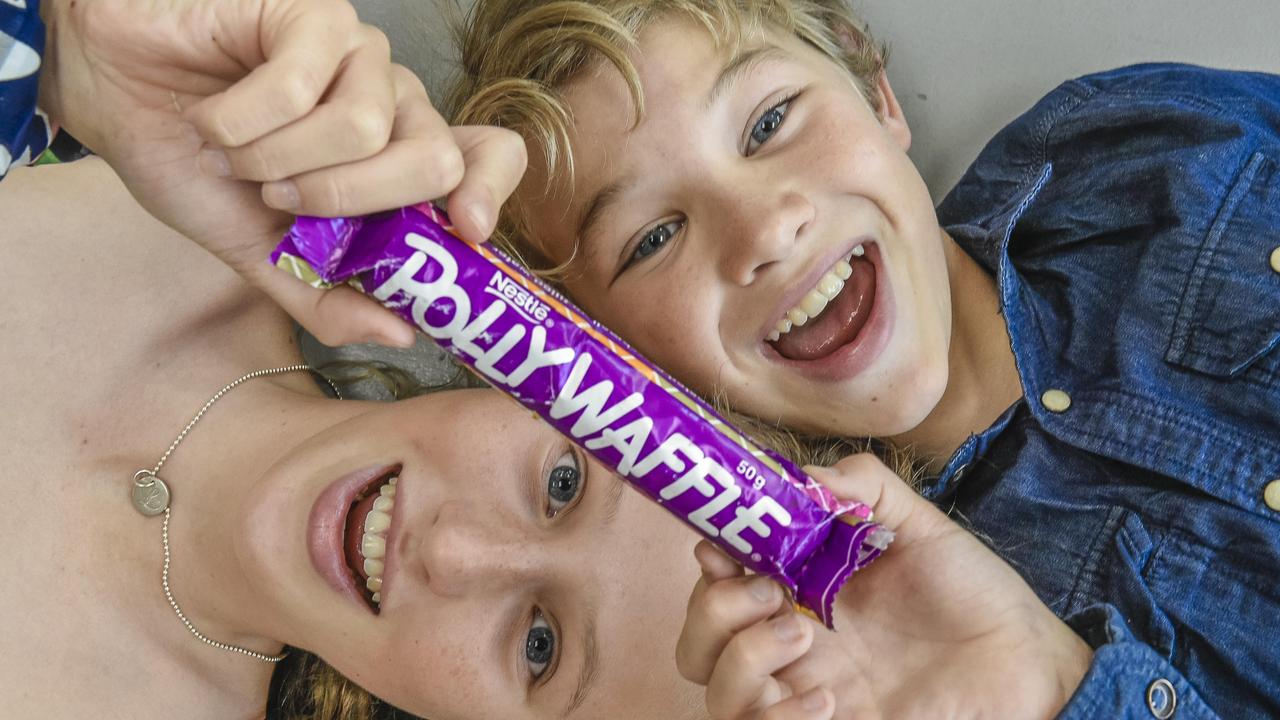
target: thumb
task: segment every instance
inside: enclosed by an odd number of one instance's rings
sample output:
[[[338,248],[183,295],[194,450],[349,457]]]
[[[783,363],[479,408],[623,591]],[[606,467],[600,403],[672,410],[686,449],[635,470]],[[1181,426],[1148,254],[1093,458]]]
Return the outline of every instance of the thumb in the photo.
[[[371,298],[348,286],[341,286],[324,290],[311,287],[266,262],[255,263],[252,270],[244,273],[250,282],[268,295],[302,326],[324,344],[334,346],[355,343],[375,343],[391,347],[409,348],[415,344],[416,334],[413,327]]]
[[[947,527],[950,523],[945,516],[909,486],[874,454],[862,453],[844,458],[832,467],[806,466],[803,470],[842,499],[859,501],[871,507],[876,521],[895,532],[897,545],[927,537]]]

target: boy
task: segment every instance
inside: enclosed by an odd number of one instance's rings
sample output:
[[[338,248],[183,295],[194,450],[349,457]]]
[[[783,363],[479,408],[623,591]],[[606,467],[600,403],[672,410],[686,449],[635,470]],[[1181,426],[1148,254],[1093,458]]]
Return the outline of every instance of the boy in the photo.
[[[455,122],[500,124],[526,137],[532,165],[500,225],[512,250],[556,278],[583,308],[701,393],[725,392],[737,408],[808,433],[877,438],[915,451],[933,475],[923,493],[960,511],[1095,649],[1094,664],[1063,713],[1070,716],[1265,717],[1280,713],[1273,682],[1280,639],[1268,619],[1280,606],[1265,577],[1280,560],[1280,352],[1280,240],[1280,79],[1172,66],[1133,67],[1067,84],[998,136],[937,213],[906,152],[911,134],[882,69],[883,54],[842,2],[479,2],[465,38]],[[716,688],[715,658],[759,621],[748,613],[716,615],[695,592],[683,650],[703,658],[685,673]]]

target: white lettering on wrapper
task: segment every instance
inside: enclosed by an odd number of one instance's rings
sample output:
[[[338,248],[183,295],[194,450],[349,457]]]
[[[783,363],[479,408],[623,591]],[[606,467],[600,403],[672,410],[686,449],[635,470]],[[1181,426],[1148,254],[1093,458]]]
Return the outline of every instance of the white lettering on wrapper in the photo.
[[[532,330],[527,357],[508,377],[508,384],[515,387],[523,383],[536,369],[569,363],[573,361],[576,352],[571,348],[560,348],[549,352],[545,352],[546,330],[540,326],[535,326]]]
[[[727,469],[709,457],[692,440],[676,431],[647,456],[639,457],[653,433],[654,421],[644,413],[618,428],[612,427],[634,410],[643,408],[644,394],[635,391],[610,407],[615,384],[605,379],[584,390],[582,385],[593,358],[570,347],[546,350],[547,333],[543,326],[514,324],[487,350],[476,344],[476,340],[493,341],[488,331],[509,306],[526,319],[545,319],[548,308],[520,286],[499,275],[494,275],[485,291],[500,297],[471,320],[471,299],[457,283],[459,267],[449,250],[415,233],[408,233],[403,240],[417,251],[371,295],[384,302],[401,292],[412,298],[411,314],[415,323],[432,338],[451,341],[456,350],[475,359],[475,368],[493,382],[518,387],[538,369],[573,363],[568,377],[548,411],[551,419],[560,420],[581,412],[569,431],[589,449],[597,451],[610,446],[621,456],[615,467],[620,475],[641,479],[660,465],[682,475],[658,491],[661,500],[671,500],[693,490],[706,500],[685,518],[709,537],[721,537],[736,550],[749,556],[754,550],[743,534],[748,530],[765,539],[773,532],[766,518],[783,527],[791,526],[792,515],[771,497],[760,497],[751,507],[740,506],[742,492]],[[508,377],[495,368],[527,335],[530,341],[524,358]],[[452,302],[452,316],[441,326],[428,325],[425,311],[440,298]],[[429,283],[413,279],[430,258],[440,264],[440,276]],[[734,518],[724,528],[717,528],[712,519],[732,506]]]
[[[486,333],[493,323],[502,315],[505,308],[501,302],[495,301],[471,322],[464,327],[453,339],[454,345],[476,359],[476,368],[485,375],[499,382],[509,383],[509,379],[496,369],[495,365],[524,337],[526,330],[523,325],[513,325],[493,347],[486,351],[474,344],[475,339]]]
[[[573,436],[580,438],[593,434],[608,426],[627,413],[641,406],[643,402],[642,393],[633,393],[606,410],[603,407],[613,393],[613,382],[605,380],[578,394],[578,390],[592,361],[590,355],[583,353],[578,358],[550,410],[551,418],[559,420],[581,409],[581,414],[571,429]]]
[[[736,518],[722,530],[722,537],[740,552],[748,554],[753,552],[752,545],[740,536],[744,530],[749,529],[762,538],[768,538],[771,534],[771,528],[761,520],[766,515],[774,519],[780,527],[789,527],[792,521],[791,514],[771,497],[762,495],[750,508],[739,507],[735,508]]]
[[[415,322],[424,332],[436,339],[447,339],[457,334],[470,314],[471,306],[468,296],[456,283],[458,267],[452,255],[446,250],[415,233],[405,235],[405,242],[419,252],[410,257],[391,277],[374,291],[373,296],[380,301],[385,301],[399,291],[413,298],[412,314]],[[425,313],[428,307],[439,298],[445,298],[453,302],[454,314],[446,325],[438,327],[430,325],[426,320]],[[414,276],[425,264],[428,256],[441,265],[441,276],[434,281],[425,283],[414,280]]]
[[[633,477],[642,478],[661,464],[666,466],[675,472],[683,472],[686,466],[684,462],[675,455],[676,451],[692,446],[692,442],[685,436],[676,432],[661,443],[659,447],[652,452],[643,460],[636,465],[631,473]]]
[[[535,296],[501,270],[496,270],[484,290],[485,292],[505,299],[510,306],[532,323],[540,323],[546,320],[550,312],[550,308]]]
[[[617,472],[625,476],[630,474],[651,434],[654,424],[649,417],[641,417],[617,430],[607,428],[596,438],[585,443],[586,447],[591,450],[597,450],[607,447],[613,447],[618,451],[621,457],[617,465]]]
[[[712,477],[721,488],[717,495],[700,509],[690,514],[688,519],[696,526],[713,537],[722,531],[711,523],[710,519],[740,498],[743,490],[734,483],[733,477],[722,465],[705,456],[688,474],[700,473],[705,477]]]

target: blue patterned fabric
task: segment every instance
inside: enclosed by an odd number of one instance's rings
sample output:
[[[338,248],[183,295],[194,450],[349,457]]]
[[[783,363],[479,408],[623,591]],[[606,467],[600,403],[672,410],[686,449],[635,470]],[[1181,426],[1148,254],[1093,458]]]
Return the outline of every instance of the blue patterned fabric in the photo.
[[[956,241],[995,277],[1025,395],[993,427],[966,440],[925,494],[987,537],[1048,605],[1096,647],[1094,664],[1061,718],[1217,718],[1255,720],[1280,718],[1280,379],[1280,76],[1145,64],[1067,82],[996,136],[938,209],[940,221]]]
[[[6,175],[10,167],[28,164],[39,158],[53,139],[49,121],[37,108],[41,59],[45,43],[45,27],[39,15],[39,0],[0,0],[0,180]]]

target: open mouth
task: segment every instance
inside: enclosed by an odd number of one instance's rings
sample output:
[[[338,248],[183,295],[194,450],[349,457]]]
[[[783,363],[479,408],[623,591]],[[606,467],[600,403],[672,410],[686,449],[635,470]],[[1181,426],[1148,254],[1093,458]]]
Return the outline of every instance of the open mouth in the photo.
[[[388,538],[395,507],[396,486],[400,469],[396,467],[376,478],[357,493],[350,505],[346,517],[342,548],[347,567],[355,581],[356,588],[375,614],[380,611]]]
[[[809,362],[824,359],[842,349],[859,343],[876,306],[878,249],[874,243],[868,242],[859,245],[832,265],[796,306],[788,310],[766,337],[767,342],[781,357],[794,361]]]

